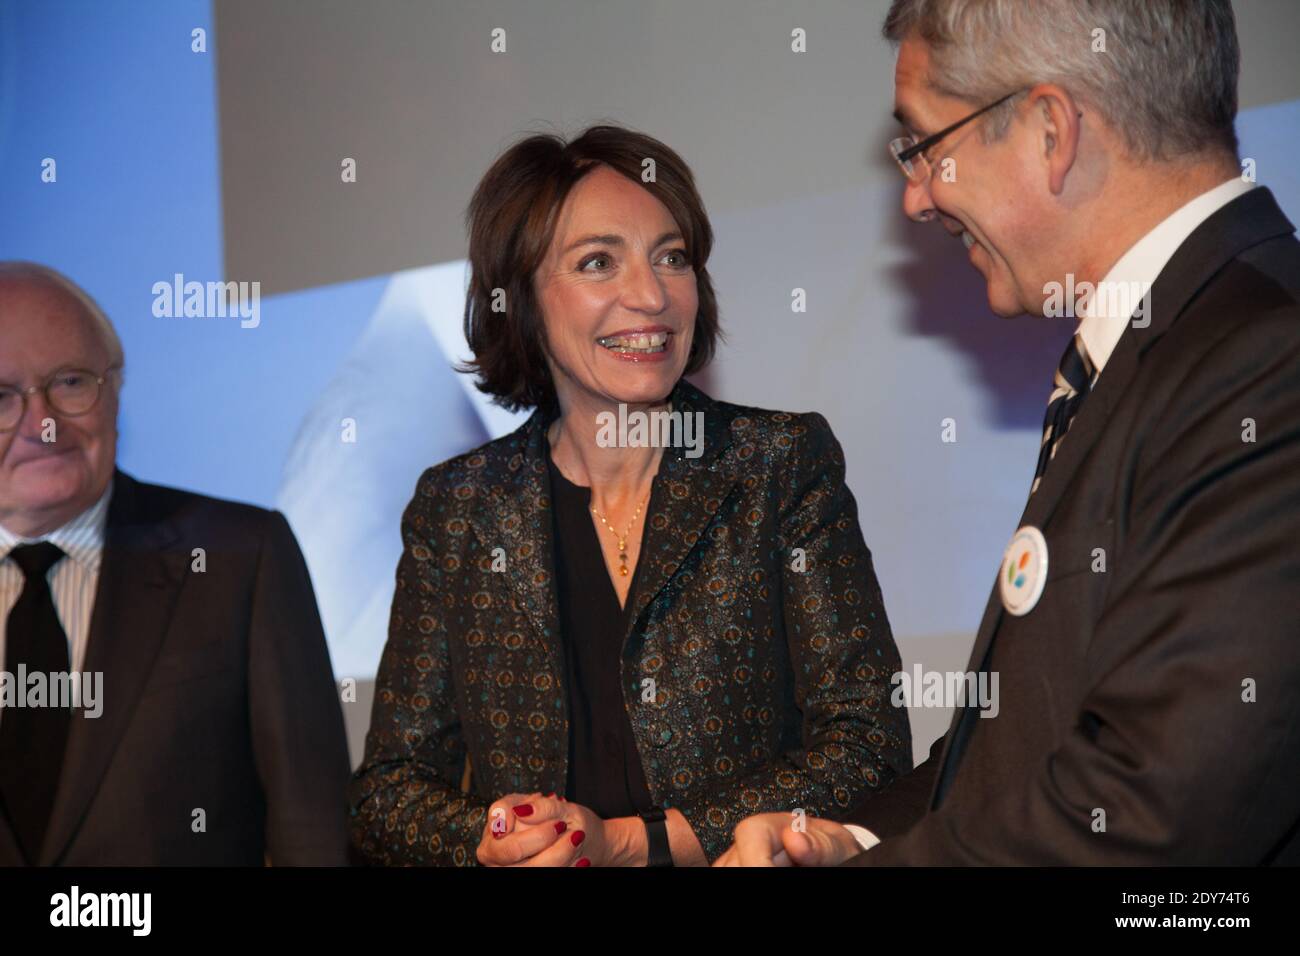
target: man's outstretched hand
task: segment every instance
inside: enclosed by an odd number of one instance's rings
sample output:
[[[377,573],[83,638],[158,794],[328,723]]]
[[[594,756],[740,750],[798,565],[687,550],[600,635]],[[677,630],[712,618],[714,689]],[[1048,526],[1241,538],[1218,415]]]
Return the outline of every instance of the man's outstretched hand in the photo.
[[[851,832],[838,823],[814,817],[806,818],[801,832],[792,828],[794,817],[788,813],[766,813],[748,817],[735,827],[733,844],[714,862],[714,866],[835,866],[863,851]]]

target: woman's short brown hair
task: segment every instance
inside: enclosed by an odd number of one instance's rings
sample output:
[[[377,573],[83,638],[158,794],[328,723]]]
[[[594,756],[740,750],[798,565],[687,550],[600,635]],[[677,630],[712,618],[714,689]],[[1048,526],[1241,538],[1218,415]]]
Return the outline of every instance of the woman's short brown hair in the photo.
[[[712,359],[719,333],[716,301],[706,264],[711,251],[713,233],[689,168],[675,151],[648,135],[612,125],[596,125],[569,142],[554,134],[533,134],[515,144],[498,158],[478,185],[467,211],[471,275],[464,316],[465,335],[474,357],[457,370],[477,374],[476,387],[507,409],[554,408],[557,398],[544,351],[545,331],[533,281],[551,243],[560,207],[577,182],[599,165],[605,165],[642,186],[664,204],[680,229],[697,278],[698,310],[685,374],[696,372]],[[647,159],[653,160],[653,177],[643,177]]]

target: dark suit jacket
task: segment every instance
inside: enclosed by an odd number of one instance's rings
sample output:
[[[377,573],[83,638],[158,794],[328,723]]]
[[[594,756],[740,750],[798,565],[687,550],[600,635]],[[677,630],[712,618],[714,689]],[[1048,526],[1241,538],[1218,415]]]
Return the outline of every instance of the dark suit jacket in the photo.
[[[999,672],[1001,713],[991,720],[958,710],[950,730],[905,785],[879,795],[853,816],[887,838],[850,864],[1252,864],[1300,861],[1300,324],[1300,245],[1268,189],[1257,188],[1214,213],[1180,247],[1150,289],[1150,327],[1127,328],[1092,392],[1085,401],[1019,524],[1039,527],[1049,547],[1048,579],[1037,607],[1019,619],[1004,613],[995,586],[968,665]],[[1097,548],[1105,550],[1105,571],[1093,570]]]
[[[665,450],[649,504],[628,632],[621,637],[625,702],[652,799],[683,812],[711,861],[730,844],[734,824],[754,812],[779,810],[838,816],[911,765],[907,715],[889,704],[889,678],[901,666],[843,470],[842,450],[820,414],[791,415],[715,402],[683,381],[672,393],[673,410],[704,413],[704,454],[692,460],[679,448]],[[351,787],[354,842],[368,859],[385,863],[474,864],[488,804],[508,793],[563,792],[569,755],[562,639],[556,597],[544,416],[537,413],[516,432],[426,471],[402,520],[405,551],[399,565],[389,638],[381,663],[365,760]],[[473,766],[473,792],[459,791],[467,756]],[[656,681],[654,701],[643,701],[642,679]],[[806,569],[792,571],[796,547],[805,550]],[[494,550],[506,566],[493,572]]]
[[[348,861],[344,793],[349,773],[341,712],[308,572],[288,524],[279,513],[138,482],[119,471],[115,475],[93,615],[82,671],[103,672],[103,714],[93,719],[74,711],[61,778],[39,862],[45,865],[262,865],[268,853],[273,864],[341,864]],[[0,865],[24,862],[7,823],[0,818]],[[206,814],[206,832],[192,832],[195,809]],[[195,548],[205,549],[206,570],[194,571]]]

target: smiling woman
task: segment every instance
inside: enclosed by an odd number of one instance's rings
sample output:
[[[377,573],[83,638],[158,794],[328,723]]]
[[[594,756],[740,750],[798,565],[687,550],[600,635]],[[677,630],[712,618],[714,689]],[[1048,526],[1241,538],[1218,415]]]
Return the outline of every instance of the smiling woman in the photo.
[[[713,356],[719,334],[716,300],[706,266],[713,244],[712,230],[689,168],[671,148],[644,134],[608,125],[591,127],[570,143],[551,135],[532,135],[513,146],[494,163],[478,186],[468,210],[472,275],[465,311],[465,333],[475,358],[462,370],[478,374],[478,387],[507,408],[555,408],[556,386],[543,344],[555,346],[563,331],[542,321],[549,300],[553,313],[572,303],[591,302],[618,286],[607,280],[632,274],[651,301],[631,326],[603,323],[588,340],[616,355],[630,355],[630,349],[654,351],[649,344],[619,338],[642,335],[668,336],[661,354],[675,359],[676,376],[657,375],[655,380],[667,383],[653,399],[662,399],[680,375],[698,372]],[[678,324],[666,321],[653,301],[661,294],[670,298]],[[643,271],[632,273],[634,256],[644,261]]]
[[[598,125],[569,143],[553,136],[531,136],[508,150],[484,176],[469,207],[471,277],[465,323],[479,388],[507,407],[536,409],[518,431],[426,471],[402,520],[404,545],[365,757],[351,788],[354,844],[374,862],[551,866],[704,864],[720,857],[743,817],[764,810],[840,816],[911,767],[906,711],[889,705],[889,677],[901,667],[844,472],[843,452],[824,419],[715,402],[683,379],[710,360],[718,337],[717,308],[706,267],[713,236],[689,169],[671,149],[646,135]],[[673,429],[615,428],[611,423],[681,422]]]

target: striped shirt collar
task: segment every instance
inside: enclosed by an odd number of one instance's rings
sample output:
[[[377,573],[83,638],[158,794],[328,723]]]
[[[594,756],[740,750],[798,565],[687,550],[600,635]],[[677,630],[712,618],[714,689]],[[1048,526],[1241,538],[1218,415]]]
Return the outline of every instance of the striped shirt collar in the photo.
[[[96,503],[65,524],[46,535],[35,538],[19,537],[0,524],[0,562],[6,560],[13,549],[20,545],[48,541],[58,546],[70,558],[90,570],[98,568],[102,555],[106,530],[108,506],[113,490],[114,482],[111,478],[108,486]]]

